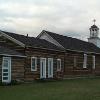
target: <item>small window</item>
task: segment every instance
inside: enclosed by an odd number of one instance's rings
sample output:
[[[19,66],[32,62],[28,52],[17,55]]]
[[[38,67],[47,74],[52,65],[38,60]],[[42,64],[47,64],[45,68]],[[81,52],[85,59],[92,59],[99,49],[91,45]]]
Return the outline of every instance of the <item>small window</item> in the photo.
[[[95,56],[92,56],[93,60],[93,69],[95,69]]]
[[[83,68],[87,68],[87,54],[84,54],[84,59],[83,64]]]
[[[31,71],[37,71],[37,57],[32,57],[31,60]]]
[[[57,71],[61,71],[61,59],[57,59]]]
[[[48,77],[53,77],[53,58],[48,58]]]

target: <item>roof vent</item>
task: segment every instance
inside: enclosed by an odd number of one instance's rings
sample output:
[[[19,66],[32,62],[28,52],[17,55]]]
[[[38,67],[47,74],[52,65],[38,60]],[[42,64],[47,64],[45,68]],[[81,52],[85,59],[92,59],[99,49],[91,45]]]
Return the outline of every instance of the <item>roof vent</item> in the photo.
[[[28,33],[27,36],[28,38]]]

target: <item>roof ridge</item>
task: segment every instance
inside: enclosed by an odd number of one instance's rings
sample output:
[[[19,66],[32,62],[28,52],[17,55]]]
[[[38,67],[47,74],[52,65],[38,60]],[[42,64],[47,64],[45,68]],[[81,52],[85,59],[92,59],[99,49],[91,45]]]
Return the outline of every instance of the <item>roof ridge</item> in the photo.
[[[80,39],[77,39],[72,37],[68,37],[68,36],[61,35],[56,33],[58,33],[50,32],[50,31],[46,31],[44,30],[45,32],[47,32],[47,34],[48,34],[52,37],[58,42],[66,48],[68,49],[75,49],[75,50],[79,50],[80,51],[80,50],[86,51],[87,50],[87,52],[90,52],[90,51],[96,52],[95,50],[97,49],[100,50],[100,48],[95,45],[93,43],[87,42],[88,41],[80,40]],[[89,46],[91,49],[88,48]],[[67,45],[66,42],[68,42]],[[72,45],[72,42],[73,42],[73,45]],[[64,42],[64,41],[66,41]],[[75,46],[76,45],[76,47]],[[81,46],[79,47],[79,46]],[[56,35],[57,35],[57,36]],[[75,43],[75,44],[74,43]],[[71,45],[72,45],[72,46]],[[86,49],[87,48],[87,49]]]
[[[89,42],[79,39],[72,37],[71,37],[64,35],[56,33],[49,31],[44,30],[42,31],[48,32],[52,34],[54,34],[65,37],[77,40],[84,42],[89,43]],[[92,44],[91,42],[90,44]]]
[[[23,34],[19,34],[14,32],[4,31],[0,30],[0,31],[5,33],[18,35],[21,36],[27,37],[27,36]],[[30,37],[29,35],[28,37]]]
[[[51,50],[61,51],[63,50],[52,43],[49,42],[43,39],[41,39],[34,37],[27,37],[27,36],[14,33],[4,31],[0,31],[3,32],[8,35],[17,40],[23,43],[27,46],[30,46],[36,48],[48,49]]]

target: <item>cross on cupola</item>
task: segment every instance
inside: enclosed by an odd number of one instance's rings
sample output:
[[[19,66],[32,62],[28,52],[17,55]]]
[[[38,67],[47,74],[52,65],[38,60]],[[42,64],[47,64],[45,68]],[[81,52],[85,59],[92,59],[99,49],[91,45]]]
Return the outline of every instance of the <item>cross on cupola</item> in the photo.
[[[96,19],[93,20],[95,26]]]

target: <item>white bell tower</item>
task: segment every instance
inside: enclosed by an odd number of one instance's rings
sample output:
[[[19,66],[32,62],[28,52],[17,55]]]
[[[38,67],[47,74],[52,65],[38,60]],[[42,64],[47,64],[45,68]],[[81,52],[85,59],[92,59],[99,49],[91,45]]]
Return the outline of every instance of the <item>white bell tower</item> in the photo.
[[[90,28],[90,37],[88,38],[88,42],[95,44],[96,46],[100,48],[100,43],[99,32],[99,28],[95,25],[96,20],[94,18],[93,23],[94,21],[94,26],[93,24]]]

